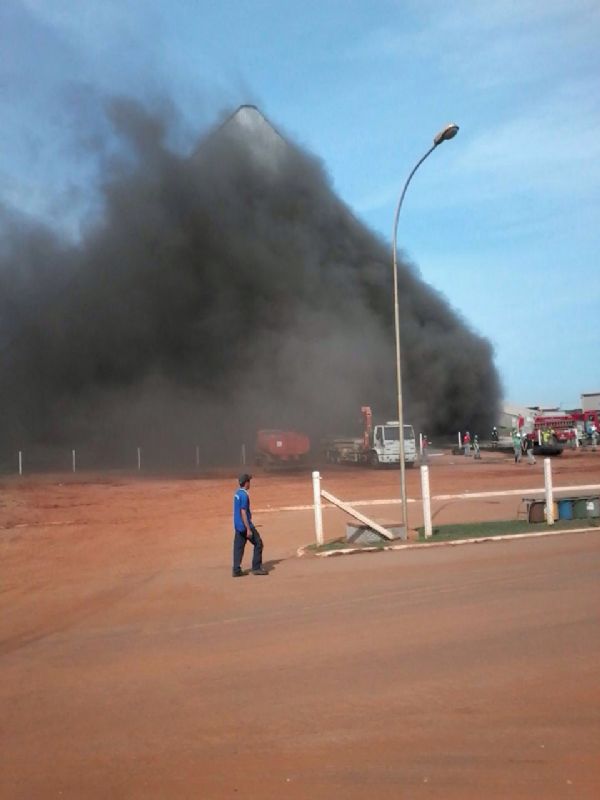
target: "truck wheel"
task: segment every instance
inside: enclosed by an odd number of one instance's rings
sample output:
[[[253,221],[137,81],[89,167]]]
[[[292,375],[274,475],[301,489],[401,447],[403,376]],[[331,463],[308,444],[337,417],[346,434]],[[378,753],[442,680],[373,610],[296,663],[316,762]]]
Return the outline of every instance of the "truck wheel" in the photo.
[[[370,454],[369,458],[369,462],[370,466],[374,468],[378,468],[380,465],[379,458],[377,453],[374,452]]]

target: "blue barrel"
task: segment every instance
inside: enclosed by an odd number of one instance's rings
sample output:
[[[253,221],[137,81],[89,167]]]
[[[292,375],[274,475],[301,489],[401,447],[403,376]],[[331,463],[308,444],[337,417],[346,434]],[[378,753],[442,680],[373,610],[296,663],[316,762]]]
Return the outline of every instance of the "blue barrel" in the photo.
[[[566,498],[564,499],[558,499],[558,519],[564,519],[569,520],[573,519],[573,500]]]

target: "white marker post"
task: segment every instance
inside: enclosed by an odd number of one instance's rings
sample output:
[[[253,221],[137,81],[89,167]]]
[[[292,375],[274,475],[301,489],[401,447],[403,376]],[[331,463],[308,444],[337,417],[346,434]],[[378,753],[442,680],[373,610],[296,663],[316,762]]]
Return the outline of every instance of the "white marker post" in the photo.
[[[321,490],[320,485],[321,479],[319,471],[313,471],[312,474],[315,524],[315,530],[317,546],[322,546],[324,541],[323,532],[322,507],[321,502]]]
[[[139,446],[137,449],[137,467],[138,471],[141,471],[141,449]]]
[[[553,493],[552,481],[551,458],[544,458],[545,502],[546,521],[548,525],[554,525],[554,516]]]
[[[463,447],[462,440],[461,432],[459,430],[458,435],[458,447],[461,448]]]
[[[74,448],[72,451],[72,470],[74,474],[76,471],[76,452]]]
[[[538,445],[541,446],[542,442],[542,438],[541,429],[538,429]]]
[[[18,463],[19,475],[22,476],[23,472],[23,461],[22,452],[23,451],[19,450],[18,455]]]
[[[200,464],[200,450],[199,445],[196,445],[196,467],[198,468]]]
[[[424,528],[425,538],[430,538],[432,534],[431,503],[429,477],[429,470],[427,466],[424,465],[420,467],[421,473],[422,497],[423,508]]]
[[[419,451],[421,458],[423,455],[423,434],[421,433],[419,433]]]

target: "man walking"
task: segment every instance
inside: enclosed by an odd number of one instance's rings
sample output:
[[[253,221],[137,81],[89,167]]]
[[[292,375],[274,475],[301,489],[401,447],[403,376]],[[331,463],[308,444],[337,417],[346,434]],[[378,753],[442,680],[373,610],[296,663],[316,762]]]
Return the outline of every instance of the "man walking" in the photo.
[[[522,450],[521,435],[517,429],[514,429],[512,433],[512,438],[514,454],[514,459],[515,463],[520,463]]]
[[[267,575],[268,573],[262,566],[263,543],[259,533],[252,523],[249,492],[251,475],[245,473],[239,476],[239,489],[235,492],[233,508],[234,530],[233,555],[233,568],[232,573],[233,577],[240,577],[245,575],[241,568],[246,542],[249,541],[254,547],[251,572],[255,575]]]
[[[468,457],[470,455],[471,439],[469,431],[466,431],[463,438],[464,451],[464,455]]]

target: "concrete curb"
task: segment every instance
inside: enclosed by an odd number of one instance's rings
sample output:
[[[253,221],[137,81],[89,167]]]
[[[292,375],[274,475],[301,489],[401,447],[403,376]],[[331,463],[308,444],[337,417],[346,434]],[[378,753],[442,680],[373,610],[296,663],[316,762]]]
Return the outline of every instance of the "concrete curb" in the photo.
[[[424,543],[416,543],[396,545],[387,545],[379,547],[345,548],[317,553],[308,550],[309,545],[305,545],[297,549],[296,557],[302,557],[308,554],[317,557],[325,557],[349,555],[368,552],[379,552],[393,550],[403,550],[426,549],[437,547],[455,546],[522,539],[548,537],[576,533],[600,532],[600,527],[589,527],[585,528],[558,530],[554,531],[549,530],[532,533],[480,537],[476,538]]]

